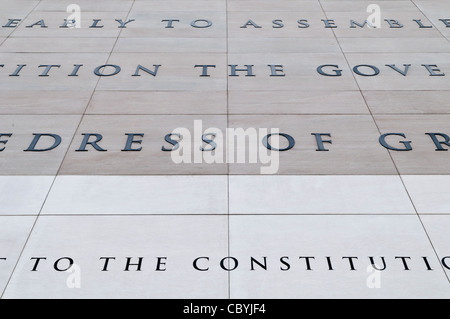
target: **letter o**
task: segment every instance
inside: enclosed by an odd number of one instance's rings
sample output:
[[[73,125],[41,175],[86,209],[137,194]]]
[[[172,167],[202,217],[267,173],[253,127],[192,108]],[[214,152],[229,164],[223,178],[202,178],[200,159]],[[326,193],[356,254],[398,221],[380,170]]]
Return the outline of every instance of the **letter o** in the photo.
[[[73,266],[74,262],[72,258],[66,257],[65,257],[58,259],[54,264],[54,268],[55,270],[60,272],[64,272],[68,270]],[[59,269],[58,265],[61,260],[68,260],[69,262],[69,266],[67,268],[63,269]]]
[[[291,149],[295,146],[295,139],[291,136],[287,134],[281,133],[278,133],[274,134],[269,134],[266,136],[264,138],[262,142],[265,147],[269,150],[280,151],[280,152],[287,151]],[[269,142],[269,138],[273,135],[278,135],[284,137],[288,140],[289,144],[286,148],[282,149],[278,149],[271,146]]]
[[[107,64],[99,66],[94,70],[94,74],[98,76],[103,76],[107,77],[116,75],[121,72],[121,70],[120,66],[111,64]],[[113,73],[109,74],[105,74],[100,72],[101,70],[106,68],[107,67],[112,67],[115,69]]]
[[[369,77],[376,76],[380,74],[380,70],[376,67],[371,65],[358,65],[353,68],[354,73],[358,74],[357,75]],[[361,67],[366,67],[371,69],[375,72],[372,74],[367,74],[363,73],[358,69]]]
[[[227,271],[231,271],[236,270],[239,264],[237,259],[233,257],[226,257],[221,260],[220,265],[222,269]],[[225,261],[227,261],[228,260],[232,260],[234,263],[234,267],[227,268],[225,265]]]
[[[213,23],[209,20],[203,19],[198,19],[196,20],[191,22],[191,26],[195,28],[206,28],[211,27]],[[198,22],[203,22],[207,24],[205,25],[198,25]]]
[[[442,260],[442,263],[444,267],[450,270],[450,266],[448,264],[447,266],[446,259],[450,259],[450,256],[446,256],[448,257],[444,257]]]

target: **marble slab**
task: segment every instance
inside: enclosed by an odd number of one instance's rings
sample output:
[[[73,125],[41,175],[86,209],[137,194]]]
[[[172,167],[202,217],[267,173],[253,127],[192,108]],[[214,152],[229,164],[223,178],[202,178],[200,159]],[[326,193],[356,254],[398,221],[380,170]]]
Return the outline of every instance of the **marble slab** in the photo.
[[[231,176],[229,189],[230,209],[231,214],[272,214],[276,215],[305,214],[319,215],[342,214],[415,214],[415,211],[398,176]]]
[[[417,216],[232,216],[230,220],[230,254],[240,262],[237,269],[231,272],[230,283],[231,298],[267,298],[271,299],[286,298],[449,298],[450,288],[447,278],[420,222]],[[387,267],[382,271],[375,271],[368,257],[372,257],[377,269],[384,269],[383,258]],[[251,260],[252,257],[262,265],[266,256],[266,270]],[[426,257],[432,271],[428,269],[422,257]],[[409,271],[405,267],[401,259],[395,257],[404,257]],[[315,257],[310,259],[309,271],[305,257]],[[353,268],[348,258],[344,257],[353,257]],[[326,257],[330,257],[331,271]],[[236,264],[230,259],[231,267]],[[443,249],[442,254],[449,253]]]
[[[418,213],[422,215],[425,214],[439,214],[450,215],[450,207],[447,200],[448,194],[447,190],[449,186],[450,176],[446,175],[403,175],[402,179]]]
[[[162,216],[144,217],[103,217],[99,216],[65,217],[40,217],[37,223],[5,292],[2,298],[38,298],[42,299],[57,298],[181,298],[226,298],[228,294],[228,273],[212,268],[210,272],[202,272],[194,269],[193,264],[194,260],[202,256],[209,256],[214,265],[227,255],[227,217]],[[56,263],[56,269],[67,269],[71,261],[63,257],[73,258],[73,267],[68,271],[56,271],[54,267],[57,260],[64,258]],[[101,257],[114,257],[115,260],[110,259],[105,272],[105,260]],[[35,267],[36,257],[44,257],[36,267],[36,271],[30,271]],[[126,272],[128,259],[130,264],[136,264],[142,259],[140,270],[137,265],[130,265]]]
[[[0,208],[0,215],[38,215],[41,211],[44,202],[49,192],[55,177],[51,176],[0,176],[0,200],[2,204]]]
[[[0,287],[1,295],[3,296],[4,291],[23,249],[36,217],[26,216],[15,217],[11,216],[0,216],[0,222]]]
[[[448,249],[449,247],[447,231],[449,226],[450,221],[449,216],[421,216],[422,221],[435,250],[437,256],[441,262],[442,266],[446,273],[448,279],[450,275],[450,254],[448,254]]]
[[[65,215],[69,214],[82,215],[164,215],[187,214],[203,215],[208,214],[228,214],[228,187],[227,176],[58,176],[52,188],[41,215]]]

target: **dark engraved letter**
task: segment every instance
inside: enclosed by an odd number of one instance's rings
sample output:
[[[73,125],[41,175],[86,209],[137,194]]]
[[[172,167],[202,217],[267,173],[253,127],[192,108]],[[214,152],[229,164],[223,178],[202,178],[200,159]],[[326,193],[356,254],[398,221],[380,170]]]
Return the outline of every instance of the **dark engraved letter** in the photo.
[[[131,263],[132,257],[127,257],[127,259],[126,266],[124,271],[130,271],[130,266],[137,266],[136,272],[137,271],[141,271],[141,269],[142,265],[143,257],[138,257],[138,262],[136,263]]]
[[[4,134],[0,133],[0,144],[6,145],[8,141],[9,140],[1,140],[1,138],[5,136],[6,137],[10,137],[14,134],[10,133]],[[1,147],[3,148],[0,148],[0,152],[4,151],[5,147]]]
[[[19,74],[22,69],[27,65],[25,64],[20,64],[22,65],[17,65],[17,67],[15,71],[11,74],[9,76],[13,77],[17,76],[21,76]]]
[[[100,260],[105,260],[105,262],[102,270],[103,272],[108,271],[108,267],[109,263],[110,260],[114,260],[117,258],[113,257],[101,257]]]
[[[390,28],[402,28],[404,27],[403,24],[401,24],[398,20],[390,19],[385,19],[385,20],[390,26]]]
[[[354,73],[358,74],[357,75],[369,77],[375,76],[379,75],[380,71],[377,67],[370,65],[358,65],[353,68]],[[372,69],[374,72],[371,74],[362,73],[359,69],[362,67],[366,67]]]
[[[94,74],[98,76],[104,76],[109,77],[107,76],[112,76],[116,75],[121,72],[121,70],[120,66],[111,64],[105,64],[107,65],[102,65],[97,67],[94,71]],[[108,74],[103,73],[103,70],[107,67],[113,67],[114,69],[114,71],[112,73]]]
[[[387,64],[385,65],[391,68],[399,73],[404,76],[407,76],[408,71],[410,66],[412,65],[410,64],[403,64],[404,68],[404,70],[400,70],[395,64],[388,65],[390,64]]]
[[[403,264],[404,268],[405,271],[410,270],[406,261],[406,259],[412,259],[409,257],[395,257],[395,259],[401,259]]]
[[[245,65],[246,67],[246,69],[237,69],[238,65],[229,65],[231,69],[231,74],[229,75],[233,77],[237,77],[240,76],[235,72],[247,72],[246,77],[252,77],[256,76],[253,74],[253,66],[255,65]]]
[[[301,259],[305,259],[307,268],[306,270],[311,271],[312,271],[311,265],[310,263],[310,259],[315,259],[315,257],[299,257],[300,261]]]
[[[180,22],[180,20],[172,19],[167,19],[165,20],[160,21],[163,22],[167,22],[167,26],[166,24],[165,28],[174,28],[173,23],[174,22]]]
[[[154,66],[154,70],[152,71],[147,68],[143,67],[142,65],[138,65],[136,71],[132,76],[138,77],[142,76],[139,73],[140,69],[141,70],[155,77],[157,76],[157,73],[159,69],[160,66],[161,68],[161,65],[152,65]]]
[[[397,151],[410,151],[412,150],[411,141],[399,141],[406,147],[401,149],[400,148],[396,148],[392,146],[389,145],[386,141],[386,137],[389,136],[400,136],[404,138],[406,138],[405,134],[401,133],[386,133],[388,134],[384,134],[380,137],[379,141],[382,146],[390,150]]]
[[[19,19],[8,19],[8,22],[3,26],[1,27],[6,28],[13,28],[17,27],[19,22],[23,20]]]
[[[28,149],[24,150],[26,152],[44,152],[49,151],[54,149],[60,145],[62,140],[60,136],[55,134],[35,134],[37,133],[33,134],[35,136]],[[54,141],[53,145],[47,148],[43,149],[36,149],[36,146],[42,136],[50,137],[54,139]]]
[[[54,67],[59,68],[62,66],[60,65],[40,65],[39,68],[45,67],[45,69],[41,75],[38,76],[42,77],[46,77],[50,76],[48,74],[50,70]]]
[[[196,20],[191,22],[191,26],[195,28],[208,28],[212,26],[213,24],[213,22],[209,20],[203,19],[198,19]]]
[[[87,145],[91,145],[95,150],[102,152],[104,152],[108,151],[100,147],[97,143],[101,141],[103,138],[104,137],[100,134],[94,133],[84,133],[82,134],[84,137],[82,143],[80,147],[76,152],[86,152],[89,150],[86,150]],[[89,141],[89,140],[91,136],[93,136],[96,138],[95,141]]]
[[[249,269],[253,271],[255,270],[254,266],[255,262],[257,265],[265,270],[267,270],[267,257],[263,257],[263,263],[261,263],[257,260],[252,257],[251,258],[251,269]]]
[[[338,68],[340,67],[337,65],[322,65],[317,68],[317,72],[322,75],[326,76],[330,76],[334,77],[338,76],[342,76],[342,70]],[[333,70],[334,74],[327,73],[322,70],[326,67],[332,67],[337,69]]]
[[[42,257],[33,257],[29,260],[36,260],[36,261],[31,271],[35,272],[36,270],[37,272],[38,263],[39,265],[40,260],[45,260],[48,258]]]
[[[287,151],[291,149],[295,146],[295,139],[291,136],[287,134],[283,133],[279,133],[275,134],[268,134],[268,135],[264,137],[262,142],[265,147],[269,150],[280,151],[280,152]],[[283,137],[286,138],[289,144],[286,148],[282,149],[278,149],[271,146],[269,142],[269,138],[274,135],[278,135]]]
[[[199,257],[195,259],[193,263],[193,266],[196,270],[204,272],[204,271],[208,271],[209,270],[209,266],[208,268],[199,268],[198,263],[198,262],[200,259],[204,259],[208,261],[209,261],[209,257]]]
[[[251,26],[250,25],[254,27],[255,28],[262,28],[262,27],[258,25],[254,22],[251,20],[247,20],[249,21],[239,28],[247,28],[247,26]]]
[[[326,28],[337,28],[336,24],[335,26],[335,21],[333,20],[326,19],[322,19],[323,23],[324,21],[325,27]]]
[[[369,257],[372,267],[376,270],[382,271],[386,269],[386,266],[385,257],[381,257],[382,262],[383,264],[383,268],[378,268],[378,265],[375,263],[374,258],[375,257]]]
[[[348,259],[350,265],[350,269],[353,271],[355,271],[356,270],[353,262],[353,259],[356,259],[357,261],[358,257],[342,257],[342,259]]]
[[[54,269],[59,272],[64,272],[68,270],[73,266],[74,262],[72,258],[66,257],[65,257],[58,259],[54,264]],[[66,268],[62,269],[59,268],[59,262],[63,260],[67,260],[69,264],[68,265]]]
[[[202,70],[202,75],[201,73],[200,77],[210,77],[210,75],[208,73],[208,68],[216,68],[216,65],[195,65],[194,68],[200,68],[201,66]]]
[[[330,140],[324,140],[323,141],[322,136],[330,137],[331,139],[331,133],[312,133],[311,135],[315,136],[318,149],[315,151],[329,151],[329,150],[325,148],[323,144],[326,143],[332,144],[332,141]]]
[[[424,66],[430,74],[430,76],[445,76],[445,74],[443,73],[439,73],[437,72],[441,72],[437,65],[422,64],[422,66]]]
[[[419,26],[419,28],[433,28],[433,26],[426,26],[422,23],[420,19],[413,19],[413,21],[415,21]]]
[[[283,69],[283,65],[268,65],[271,69],[271,77],[282,77],[286,76]]]
[[[124,22],[120,19],[118,19],[114,20],[120,24],[121,25],[117,27],[120,28],[127,28],[126,25],[131,22],[134,22],[135,20],[136,19],[131,19],[125,22]]]
[[[137,144],[141,145],[142,144],[142,140],[136,140],[133,138],[138,137],[144,137],[144,133],[137,133],[139,134],[131,133],[124,134],[128,136],[125,148],[121,151],[141,151],[142,149],[142,147],[136,148],[137,149],[132,148],[133,144]]]
[[[436,151],[447,151],[449,150],[445,148],[441,145],[443,144],[449,147],[450,147],[450,138],[447,134],[439,133],[426,133],[426,135],[429,135],[436,146],[437,147]],[[438,138],[438,136],[444,138],[444,141],[440,141]]]
[[[165,137],[165,141],[170,144],[174,146],[173,148],[169,149],[164,146],[162,146],[162,151],[169,152],[178,150],[180,146],[179,142],[174,140],[170,137],[175,136],[177,136],[181,141],[182,137],[180,134],[170,133],[172,134],[167,134]]]

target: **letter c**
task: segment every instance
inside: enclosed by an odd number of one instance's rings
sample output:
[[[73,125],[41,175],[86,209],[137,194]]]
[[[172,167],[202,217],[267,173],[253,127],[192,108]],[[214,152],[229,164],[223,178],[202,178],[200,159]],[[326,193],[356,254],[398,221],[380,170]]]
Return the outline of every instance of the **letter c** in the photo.
[[[197,264],[197,262],[201,259],[207,259],[205,260],[209,261],[209,257],[199,257],[195,259],[193,263],[193,266],[196,270],[204,272],[209,270],[209,266],[208,268],[199,268]]]

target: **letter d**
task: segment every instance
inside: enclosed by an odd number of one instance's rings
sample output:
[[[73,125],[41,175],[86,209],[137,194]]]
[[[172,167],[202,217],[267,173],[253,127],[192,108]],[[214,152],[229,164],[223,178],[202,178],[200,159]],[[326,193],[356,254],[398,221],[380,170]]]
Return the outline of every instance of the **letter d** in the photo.
[[[23,151],[30,152],[42,152],[49,151],[54,149],[60,145],[62,140],[60,136],[55,134],[32,134],[35,136],[28,149],[27,149]],[[54,141],[53,145],[45,149],[36,149],[36,146],[40,139],[40,138],[44,136],[50,137],[54,139]]]

